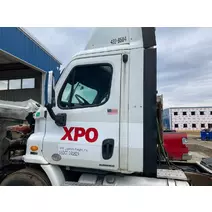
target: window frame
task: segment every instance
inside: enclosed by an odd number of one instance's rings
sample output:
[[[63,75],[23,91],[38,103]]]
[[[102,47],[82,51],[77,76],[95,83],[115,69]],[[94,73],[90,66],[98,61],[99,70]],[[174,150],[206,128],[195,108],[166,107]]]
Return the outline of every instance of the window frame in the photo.
[[[196,115],[195,111],[191,111],[191,115],[193,116]],[[195,114],[192,114],[193,113]]]
[[[9,79],[8,82],[8,90],[21,90],[22,88],[22,79],[20,78],[16,78],[18,79]],[[20,81],[20,87],[16,88],[11,88],[12,84],[13,83],[9,83],[13,81]]]
[[[205,115],[205,113],[204,113],[205,111],[200,111],[200,115]],[[202,112],[203,114],[201,114]]]
[[[205,127],[205,125],[206,124],[201,124],[201,128],[206,128]],[[202,126],[203,125],[203,127]]]
[[[0,82],[3,81],[7,82],[7,89],[1,89],[0,91],[8,91],[23,90],[36,89],[36,77],[28,77],[26,78],[13,78],[0,80]],[[34,81],[34,87],[30,88],[24,88],[23,86],[23,82],[24,80],[28,80],[29,79],[33,79]],[[20,88],[15,88],[11,89],[10,86],[10,81],[12,80],[21,80],[21,84]]]
[[[193,122],[192,127],[192,128],[197,128],[196,124],[194,123]],[[196,126],[194,127],[193,126],[194,124]]]
[[[22,78],[21,81],[22,79],[21,84],[21,88],[22,90],[31,89],[35,89],[36,87],[36,81],[35,77],[32,77],[28,78]],[[33,84],[34,82],[33,87],[27,88],[29,87],[23,87],[24,81],[25,80],[33,80]]]
[[[188,124],[186,123],[184,123],[183,126],[183,128],[188,128]],[[186,126],[185,127],[185,125],[186,125]]]
[[[62,110],[79,109],[89,108],[102,106],[103,105],[107,103],[110,98],[111,92],[112,83],[113,77],[113,66],[111,64],[107,63],[97,63],[93,64],[77,65],[73,67],[72,68],[70,72],[64,81],[63,84],[60,89],[57,99],[57,106]],[[93,66],[109,66],[111,69],[111,77],[109,85],[109,91],[108,96],[105,101],[99,104],[95,104],[83,106],[78,105],[66,107],[62,107],[60,103],[61,103],[61,99],[63,94],[63,92],[67,84],[68,80],[70,76],[76,68],[84,67],[88,66],[90,67]],[[73,92],[71,88],[71,97]]]
[[[188,115],[187,114],[187,111],[183,111],[182,114],[184,116]]]
[[[179,128],[179,124],[174,124],[174,128]]]
[[[0,80],[0,82],[4,82],[2,81],[6,82],[6,86],[7,84],[6,89],[0,89],[0,91],[7,91],[9,87],[9,80]]]
[[[174,116],[178,116],[178,112],[175,111],[174,114]]]

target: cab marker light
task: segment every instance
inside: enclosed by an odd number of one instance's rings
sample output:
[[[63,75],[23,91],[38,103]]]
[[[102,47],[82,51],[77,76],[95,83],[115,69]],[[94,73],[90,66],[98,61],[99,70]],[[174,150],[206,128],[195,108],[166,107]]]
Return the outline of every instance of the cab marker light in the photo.
[[[30,150],[34,152],[38,150],[38,146],[32,146],[31,145]]]

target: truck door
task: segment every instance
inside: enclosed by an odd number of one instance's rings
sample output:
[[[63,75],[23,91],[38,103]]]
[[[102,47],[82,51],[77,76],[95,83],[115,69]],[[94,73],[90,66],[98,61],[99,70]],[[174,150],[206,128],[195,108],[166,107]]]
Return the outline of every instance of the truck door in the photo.
[[[67,121],[65,127],[58,127],[54,122],[49,115],[47,116],[46,133],[43,144],[43,154],[48,163],[68,166],[101,169],[115,170],[119,169],[119,130],[120,90],[121,55],[114,55],[110,56],[105,56],[74,60],[70,66],[66,68],[56,86],[56,105],[53,109],[55,113],[67,113]]]

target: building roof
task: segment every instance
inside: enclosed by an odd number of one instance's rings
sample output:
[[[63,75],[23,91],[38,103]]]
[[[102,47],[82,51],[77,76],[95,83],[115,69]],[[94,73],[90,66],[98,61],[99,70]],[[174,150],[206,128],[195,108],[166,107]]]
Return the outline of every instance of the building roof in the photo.
[[[41,44],[40,40],[39,42],[37,38],[34,38],[36,37],[32,35],[29,31],[24,28],[20,27],[17,28],[21,31],[30,39],[35,43],[44,51],[51,57],[55,60],[61,65],[63,63],[57,59],[50,51],[46,46],[43,45],[45,44]]]
[[[33,36],[26,30],[22,28],[14,27],[0,27],[0,52],[4,61],[7,59],[7,61],[14,61],[22,63],[26,65],[34,68],[41,71],[47,72],[51,70],[54,71],[55,76],[56,80],[59,78],[60,74],[60,69],[61,63],[49,50],[45,47]],[[2,63],[3,65],[3,60]]]

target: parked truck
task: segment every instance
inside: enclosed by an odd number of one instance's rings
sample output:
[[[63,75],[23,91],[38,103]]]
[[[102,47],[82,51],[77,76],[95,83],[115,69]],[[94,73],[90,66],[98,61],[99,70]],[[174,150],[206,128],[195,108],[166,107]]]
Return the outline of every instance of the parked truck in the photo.
[[[4,125],[2,130],[4,135],[0,142],[0,173],[2,186],[13,186],[17,185],[30,186],[50,186],[82,186],[86,185],[97,186],[135,186],[151,185],[172,186],[207,185],[211,184],[212,171],[207,162],[201,163],[173,162],[169,160],[163,146],[163,129],[161,123],[161,101],[157,97],[156,47],[155,28],[96,28],[84,51],[80,52],[73,57],[71,61],[63,71],[59,79],[55,85],[53,72],[49,72],[47,78],[46,106],[28,102],[23,107],[7,102],[7,110],[13,110],[13,116],[22,115],[19,119],[25,119],[27,125],[13,126]]]
[[[172,160],[176,160],[185,161],[190,160],[192,157],[186,144],[187,142],[187,133],[177,132],[174,130],[170,130],[164,129],[162,120],[163,106],[163,95],[158,95],[157,98],[157,117],[159,121],[160,119],[159,123],[160,129],[159,129],[161,136],[162,141],[164,149],[167,154],[167,157]]]
[[[188,138],[186,133],[182,132],[163,132],[163,145],[168,156],[171,160],[180,160],[185,161],[190,160],[192,159],[192,155],[190,154],[189,149],[187,145],[187,140]]]

